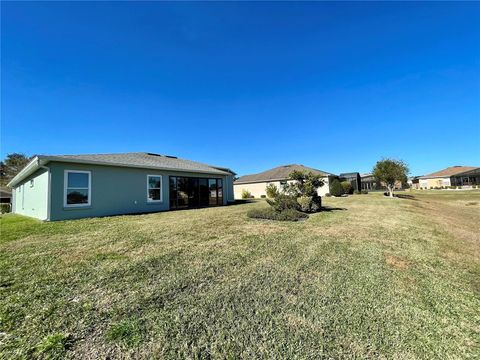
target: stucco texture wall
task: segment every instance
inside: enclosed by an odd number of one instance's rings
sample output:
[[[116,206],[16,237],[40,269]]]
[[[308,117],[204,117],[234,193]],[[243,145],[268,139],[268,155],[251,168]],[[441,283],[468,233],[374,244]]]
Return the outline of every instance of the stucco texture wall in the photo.
[[[450,177],[446,177],[444,178],[440,178],[420,179],[420,182],[419,180],[420,187],[429,189],[432,188],[446,186],[451,186]]]
[[[48,171],[45,169],[40,169],[15,186],[12,190],[14,194],[13,212],[17,214],[33,217],[42,220],[47,220],[48,216]]]

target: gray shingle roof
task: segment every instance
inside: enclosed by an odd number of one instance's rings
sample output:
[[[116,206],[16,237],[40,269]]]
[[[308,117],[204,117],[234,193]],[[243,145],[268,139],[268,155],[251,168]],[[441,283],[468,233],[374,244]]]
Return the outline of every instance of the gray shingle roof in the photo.
[[[259,182],[274,181],[283,180],[287,180],[291,172],[295,171],[293,170],[310,172],[324,176],[333,175],[333,174],[316,169],[296,164],[291,164],[289,165],[285,165],[274,168],[257,174],[246,175],[242,176],[233,183],[235,184],[252,183]]]
[[[133,153],[96,154],[74,155],[39,155],[38,158],[53,161],[63,161],[74,162],[95,163],[116,166],[153,168],[182,171],[208,173],[222,175],[234,174],[232,171],[226,168],[214,166],[171,156],[162,155],[151,153],[135,152]]]

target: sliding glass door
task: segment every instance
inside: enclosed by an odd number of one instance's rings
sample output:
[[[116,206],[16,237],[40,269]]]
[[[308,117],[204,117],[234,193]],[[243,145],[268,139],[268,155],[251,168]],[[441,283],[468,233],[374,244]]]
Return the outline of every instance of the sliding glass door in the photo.
[[[223,183],[222,179],[208,178],[184,177],[171,176],[169,181],[170,193],[170,209],[179,209],[201,207],[223,205]]]

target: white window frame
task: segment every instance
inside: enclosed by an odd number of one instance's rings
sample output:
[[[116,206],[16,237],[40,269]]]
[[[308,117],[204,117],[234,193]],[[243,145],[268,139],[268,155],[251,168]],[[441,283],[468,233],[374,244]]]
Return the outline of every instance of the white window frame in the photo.
[[[65,170],[64,173],[64,207],[72,208],[85,207],[91,206],[91,177],[92,179],[91,171],[77,170]],[[70,173],[84,173],[88,174],[88,203],[82,204],[68,204],[67,201],[68,178],[68,176],[69,172]],[[86,189],[84,188],[76,188],[72,187],[69,189]]]
[[[148,174],[147,177],[146,186],[146,190],[147,202],[150,203],[159,203],[163,202],[163,177],[162,175]],[[150,188],[149,187],[149,178],[152,177],[159,177],[160,179],[160,199],[158,200],[151,200],[149,197],[149,192]]]

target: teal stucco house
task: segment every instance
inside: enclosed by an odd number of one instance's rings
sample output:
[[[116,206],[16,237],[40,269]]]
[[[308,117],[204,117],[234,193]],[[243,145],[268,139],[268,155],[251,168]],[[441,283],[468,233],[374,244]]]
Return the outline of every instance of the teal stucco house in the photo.
[[[12,190],[12,212],[44,220],[60,220],[113,215],[141,213],[224,205],[234,200],[233,187],[234,172],[227,168],[214,166],[170,156],[140,152],[132,153],[77,155],[35,156],[32,161],[13,178],[8,185]]]

